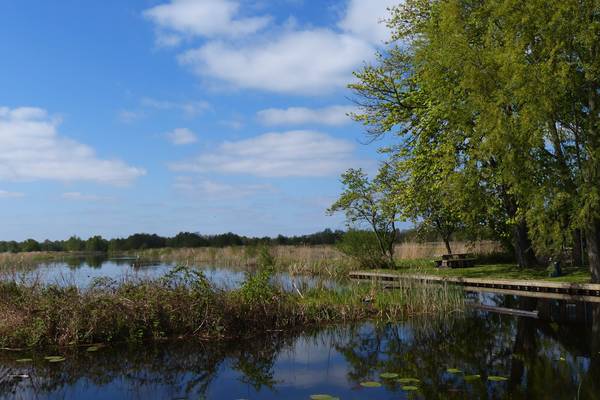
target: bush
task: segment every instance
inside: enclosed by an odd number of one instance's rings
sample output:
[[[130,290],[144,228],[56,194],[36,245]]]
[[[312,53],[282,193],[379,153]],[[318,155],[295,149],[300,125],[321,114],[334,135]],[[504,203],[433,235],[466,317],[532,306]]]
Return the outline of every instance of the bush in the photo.
[[[355,260],[360,267],[369,269],[380,268],[388,266],[387,260],[381,250],[375,233],[367,231],[351,230],[344,234],[340,242],[336,244],[338,250]]]

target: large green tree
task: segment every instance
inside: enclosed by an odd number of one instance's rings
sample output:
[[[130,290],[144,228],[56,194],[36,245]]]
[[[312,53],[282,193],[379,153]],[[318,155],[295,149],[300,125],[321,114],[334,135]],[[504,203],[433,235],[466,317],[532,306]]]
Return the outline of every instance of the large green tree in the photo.
[[[358,73],[358,83],[352,85],[361,107],[355,118],[365,124],[372,136],[394,131],[400,139],[394,150],[404,159],[414,159],[421,154],[432,156],[424,163],[414,164],[412,175],[418,175],[417,167],[429,171],[439,180],[449,175],[457,185],[442,185],[450,191],[455,204],[435,204],[438,210],[458,212],[465,224],[475,231],[483,228],[513,248],[519,264],[525,266],[537,263],[536,255],[555,257],[571,246],[573,263],[582,264],[581,250],[584,236],[593,280],[600,281],[600,78],[600,4],[598,0],[534,1],[498,0],[408,0],[393,10],[389,24],[394,32],[395,47],[379,57],[378,63]]]

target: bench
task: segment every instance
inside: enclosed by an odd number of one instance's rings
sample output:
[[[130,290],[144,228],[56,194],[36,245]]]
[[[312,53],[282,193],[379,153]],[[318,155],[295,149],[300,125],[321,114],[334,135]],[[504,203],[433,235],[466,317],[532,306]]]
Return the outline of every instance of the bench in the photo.
[[[473,267],[475,264],[476,258],[474,258],[472,254],[466,253],[458,253],[454,254],[446,254],[441,256],[441,259],[436,260],[436,267],[441,268],[460,268]]]

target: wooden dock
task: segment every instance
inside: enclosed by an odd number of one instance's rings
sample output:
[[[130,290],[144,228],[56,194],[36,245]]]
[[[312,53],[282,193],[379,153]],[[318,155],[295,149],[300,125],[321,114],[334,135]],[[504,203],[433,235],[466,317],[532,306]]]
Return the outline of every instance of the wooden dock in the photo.
[[[390,287],[397,286],[404,280],[413,280],[428,283],[445,283],[463,286],[467,291],[492,292],[519,296],[593,302],[600,302],[600,284],[587,284],[556,282],[533,280],[515,280],[493,279],[466,278],[429,275],[401,274],[364,271],[354,271],[350,273],[350,279],[362,281],[376,281]]]

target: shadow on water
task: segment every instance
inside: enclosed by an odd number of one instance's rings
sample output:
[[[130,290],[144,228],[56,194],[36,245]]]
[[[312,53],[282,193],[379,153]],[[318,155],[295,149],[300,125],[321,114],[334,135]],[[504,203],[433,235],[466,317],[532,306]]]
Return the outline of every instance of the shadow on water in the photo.
[[[345,399],[425,398],[430,399],[600,399],[600,305],[585,305],[587,312],[578,314],[581,318],[567,320],[519,318],[479,311],[443,319],[414,319],[402,324],[331,327],[309,332],[293,333],[276,333],[237,343],[201,343],[182,340],[146,345],[101,348],[97,353],[80,350],[58,351],[67,358],[62,363],[49,363],[42,358],[49,354],[0,353],[0,398],[55,398],[226,399],[248,398],[273,399],[308,399],[311,394],[326,393]],[[542,300],[524,299],[503,300],[529,309],[549,308]],[[396,378],[415,378],[417,391],[405,391],[406,384]],[[365,381],[381,381],[382,387],[367,388],[360,386]],[[381,379],[381,373],[399,374],[395,379]],[[17,358],[34,358],[33,363],[18,363]],[[489,381],[496,376],[507,380]]]

